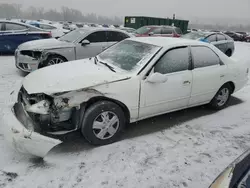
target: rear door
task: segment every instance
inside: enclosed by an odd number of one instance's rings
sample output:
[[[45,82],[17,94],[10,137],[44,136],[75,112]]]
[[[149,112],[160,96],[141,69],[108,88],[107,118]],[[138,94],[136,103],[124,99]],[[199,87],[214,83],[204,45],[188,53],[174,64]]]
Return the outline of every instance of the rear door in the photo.
[[[193,71],[192,69],[193,78],[193,82],[191,96],[189,103],[189,106],[193,106],[210,102],[217,92],[221,86],[225,83],[227,75],[226,74],[227,66],[223,64],[217,54],[212,50],[208,47],[204,46],[192,46],[191,49],[192,57]]]
[[[228,47],[228,41],[227,41],[225,36],[221,34],[217,34],[217,41],[215,45],[218,49],[219,49],[224,53],[227,51]]]
[[[77,43],[76,50],[76,59],[82,59],[96,56],[98,54],[107,46],[107,38],[106,31],[97,31],[90,34],[86,37],[78,44]],[[80,43],[84,40],[88,40],[90,43],[91,44],[87,44],[83,45]]]

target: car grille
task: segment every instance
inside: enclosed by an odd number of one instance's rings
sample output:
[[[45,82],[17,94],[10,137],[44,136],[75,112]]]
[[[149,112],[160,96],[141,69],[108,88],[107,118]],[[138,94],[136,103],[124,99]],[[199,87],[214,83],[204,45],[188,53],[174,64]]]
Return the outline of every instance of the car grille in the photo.
[[[18,64],[20,68],[25,69],[29,69],[29,68],[28,64],[24,63],[20,63]]]

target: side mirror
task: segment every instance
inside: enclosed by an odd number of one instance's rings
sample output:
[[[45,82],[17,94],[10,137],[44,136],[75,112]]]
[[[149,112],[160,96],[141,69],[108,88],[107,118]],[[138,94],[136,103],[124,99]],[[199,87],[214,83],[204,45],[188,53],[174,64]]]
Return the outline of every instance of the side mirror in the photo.
[[[85,39],[85,40],[82,41],[81,44],[83,46],[90,44],[90,41],[89,41]]]
[[[154,35],[154,32],[151,32],[147,35],[151,36]]]
[[[168,79],[166,75],[161,74],[157,72],[155,73],[154,73],[148,76],[146,80],[147,82],[152,83],[165,83]]]

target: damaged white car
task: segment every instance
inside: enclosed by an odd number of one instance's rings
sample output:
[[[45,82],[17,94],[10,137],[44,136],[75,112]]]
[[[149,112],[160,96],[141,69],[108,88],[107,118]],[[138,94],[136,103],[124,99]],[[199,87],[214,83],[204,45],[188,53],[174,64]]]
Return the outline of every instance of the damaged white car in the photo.
[[[19,151],[43,157],[52,148],[62,142],[54,136],[80,130],[87,141],[94,145],[102,145],[109,144],[118,140],[126,124],[169,112],[204,104],[208,104],[215,109],[221,109],[226,106],[231,95],[243,87],[248,82],[248,68],[242,64],[236,63],[215,47],[206,43],[182,39],[152,37],[148,38],[133,38],[127,39],[109,48],[94,58],[74,61],[48,67],[36,71],[25,77],[20,91],[16,92],[18,99],[13,108],[14,115],[10,113],[6,114],[7,134],[12,145]]]

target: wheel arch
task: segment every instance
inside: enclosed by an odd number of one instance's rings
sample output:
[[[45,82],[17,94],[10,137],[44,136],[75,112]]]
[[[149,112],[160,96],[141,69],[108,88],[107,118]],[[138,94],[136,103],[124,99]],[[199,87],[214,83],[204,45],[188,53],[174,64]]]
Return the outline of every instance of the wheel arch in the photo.
[[[44,62],[47,60],[49,60],[47,59],[53,56],[56,56],[61,58],[64,59],[64,62],[67,62],[68,60],[66,57],[58,53],[52,52],[47,52],[44,54],[44,58],[39,62],[38,68],[42,68],[44,66]]]
[[[229,85],[230,86],[232,90],[231,89],[231,94],[234,93],[235,89],[235,85],[234,82],[230,81],[227,82],[220,87],[220,88],[226,85]]]
[[[118,100],[110,98],[103,96],[96,96],[98,97],[93,97],[86,102],[83,103],[85,103],[84,108],[85,106],[85,110],[95,103],[101,101],[109,101],[114,103],[118,105],[123,111],[126,119],[126,123],[130,123],[130,112],[127,106],[122,102]]]

